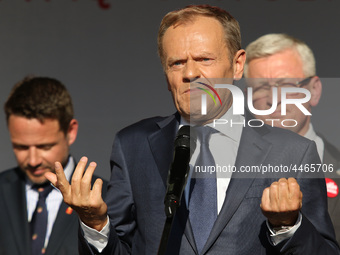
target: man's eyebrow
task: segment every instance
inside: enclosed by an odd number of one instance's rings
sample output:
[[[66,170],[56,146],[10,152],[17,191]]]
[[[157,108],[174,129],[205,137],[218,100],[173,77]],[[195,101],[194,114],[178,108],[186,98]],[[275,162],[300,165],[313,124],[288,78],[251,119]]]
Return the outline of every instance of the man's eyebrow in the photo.
[[[216,55],[214,53],[206,51],[202,51],[198,54],[201,55],[212,56]]]
[[[174,57],[170,57],[167,62],[170,63],[174,62],[179,61],[185,60],[187,58]]]
[[[56,142],[50,142],[38,144],[32,145],[23,144],[14,142],[12,142],[12,145],[15,146],[29,147],[32,146],[38,147],[45,146],[52,146],[58,143]]]
[[[270,85],[274,82],[275,82],[274,84],[280,83],[285,81],[288,78],[280,78],[278,79],[274,78],[264,79],[266,78],[262,79],[261,77],[261,81],[260,79],[259,84],[264,85]]]
[[[19,143],[13,142],[12,141],[12,146],[23,147],[29,147],[29,145]]]
[[[277,78],[279,79],[275,79],[275,84],[280,84],[289,78]]]

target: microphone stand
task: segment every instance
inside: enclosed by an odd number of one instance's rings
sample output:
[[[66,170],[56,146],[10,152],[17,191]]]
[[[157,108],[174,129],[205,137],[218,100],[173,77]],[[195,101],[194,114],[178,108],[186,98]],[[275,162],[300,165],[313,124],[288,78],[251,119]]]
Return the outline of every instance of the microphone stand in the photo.
[[[168,241],[171,231],[173,223],[174,218],[178,207],[180,206],[180,202],[184,188],[186,184],[187,179],[189,170],[189,162],[192,155],[196,147],[196,135],[195,131],[190,132],[190,126],[182,126],[178,132],[175,140],[174,157],[173,161],[169,170],[167,182],[167,189],[164,201],[165,207],[166,220],[165,222],[161,240],[158,251],[157,255],[164,255],[166,252]]]
[[[165,208],[166,218],[167,216],[164,226],[162,236],[157,255],[165,255],[169,237],[172,228],[173,220],[175,216],[178,206],[179,208],[180,201],[179,201],[174,197],[176,196],[170,196],[170,198],[165,201]]]

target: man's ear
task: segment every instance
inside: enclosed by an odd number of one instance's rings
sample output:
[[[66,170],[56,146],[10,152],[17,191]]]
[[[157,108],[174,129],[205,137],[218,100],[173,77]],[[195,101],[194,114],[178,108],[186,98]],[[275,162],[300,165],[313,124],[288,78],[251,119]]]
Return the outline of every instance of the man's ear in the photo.
[[[77,136],[78,130],[78,121],[76,119],[72,119],[70,122],[69,127],[67,133],[68,144],[69,146],[75,142]]]
[[[235,55],[233,63],[234,80],[238,80],[242,78],[244,67],[245,62],[246,58],[246,54],[245,50],[241,49]]]
[[[313,107],[317,106],[317,104],[318,104],[322,94],[322,85],[321,81],[318,76],[314,76],[311,80],[309,85],[311,94],[310,105]]]

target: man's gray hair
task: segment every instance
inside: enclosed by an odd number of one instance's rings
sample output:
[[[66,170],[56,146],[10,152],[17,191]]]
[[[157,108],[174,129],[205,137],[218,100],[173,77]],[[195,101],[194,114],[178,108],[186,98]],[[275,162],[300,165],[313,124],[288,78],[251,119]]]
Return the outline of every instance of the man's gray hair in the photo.
[[[302,41],[289,35],[281,33],[282,34],[267,34],[260,37],[254,41],[249,44],[246,49],[246,60],[244,74],[246,78],[248,74],[248,65],[251,60],[258,58],[268,57],[277,53],[283,51],[287,49],[292,49],[297,51],[301,58],[303,66],[303,71],[306,77],[312,76],[316,75],[315,59],[312,50]]]

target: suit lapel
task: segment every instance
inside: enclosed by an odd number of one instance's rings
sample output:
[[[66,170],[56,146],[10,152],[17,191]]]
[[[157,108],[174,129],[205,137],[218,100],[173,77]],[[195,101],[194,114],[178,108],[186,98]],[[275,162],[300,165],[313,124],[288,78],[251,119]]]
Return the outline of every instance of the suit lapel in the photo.
[[[30,243],[29,236],[30,236],[28,223],[27,216],[27,209],[25,191],[25,182],[23,178],[21,178],[20,169],[16,169],[17,176],[5,184],[1,187],[4,193],[9,195],[4,196],[6,207],[2,209],[9,211],[9,219],[11,226],[11,228],[14,233],[17,245],[22,255],[27,255],[27,253],[30,249]]]
[[[167,118],[157,123],[159,129],[157,130],[148,137],[150,148],[151,150],[159,171],[165,186],[166,186],[166,182],[169,169],[173,156],[174,144],[175,137],[178,129],[179,122],[178,118],[178,114],[170,116]]]
[[[58,254],[61,245],[65,243],[64,240],[70,231],[76,226],[73,225],[78,225],[78,220],[75,212],[73,210],[72,213],[67,213],[68,205],[66,205],[63,201],[59,209],[57,217],[54,223],[52,231],[47,248],[46,253],[46,254],[51,255]]]
[[[211,247],[237,210],[243,200],[245,195],[255,179],[253,178],[239,178],[238,173],[233,173],[232,177],[227,190],[224,203],[215,223],[205,246],[202,251],[202,255]],[[246,126],[243,130],[235,164],[236,168],[238,169],[242,166],[260,165],[265,159],[271,147],[271,144],[263,139],[262,135],[270,131],[266,128],[259,128],[256,131],[252,128]]]

